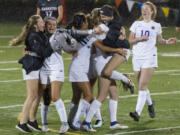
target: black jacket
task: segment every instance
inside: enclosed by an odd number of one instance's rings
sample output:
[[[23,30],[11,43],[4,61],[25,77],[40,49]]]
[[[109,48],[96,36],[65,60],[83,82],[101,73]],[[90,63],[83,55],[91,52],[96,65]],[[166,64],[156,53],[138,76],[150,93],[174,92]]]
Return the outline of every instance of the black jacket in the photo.
[[[114,19],[110,22],[108,26],[109,28],[109,30],[107,34],[105,39],[103,41],[103,45],[108,46],[114,48],[124,48],[128,49],[130,48],[130,44],[129,44],[128,40],[124,39],[125,40],[120,40],[118,39],[119,37],[122,33],[120,32],[122,25],[121,20],[120,18],[116,18]]]
[[[41,68],[46,57],[49,57],[53,52],[53,51],[50,45],[48,37],[47,38],[43,32],[32,32],[28,34],[25,40],[26,50],[32,52],[36,53],[39,56],[36,56],[26,55],[19,60],[19,63],[22,64],[23,68],[26,70],[26,74],[30,73],[32,71],[39,70]]]

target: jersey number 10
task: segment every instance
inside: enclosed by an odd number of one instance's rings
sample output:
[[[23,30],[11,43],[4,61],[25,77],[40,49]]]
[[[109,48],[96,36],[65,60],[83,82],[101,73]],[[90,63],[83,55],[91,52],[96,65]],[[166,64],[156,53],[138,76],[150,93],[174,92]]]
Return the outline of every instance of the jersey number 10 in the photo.
[[[150,31],[146,30],[146,31],[141,30],[141,36],[143,36],[144,35],[149,37],[150,35]]]

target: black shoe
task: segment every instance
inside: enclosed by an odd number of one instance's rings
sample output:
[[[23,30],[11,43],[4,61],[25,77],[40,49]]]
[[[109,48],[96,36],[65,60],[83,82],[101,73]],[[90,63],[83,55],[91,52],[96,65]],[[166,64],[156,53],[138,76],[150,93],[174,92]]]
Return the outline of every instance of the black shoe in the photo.
[[[16,124],[16,129],[17,129],[24,133],[31,133],[32,132],[28,127],[26,123],[24,124],[20,124],[20,122],[17,126]]]
[[[133,121],[139,121],[140,116],[136,113],[138,112],[131,112],[129,113],[130,117],[131,117],[135,120]]]
[[[153,101],[152,105],[148,105],[149,116],[152,118],[156,117],[155,116],[154,106],[154,102]]]
[[[34,122],[28,121],[27,126],[35,131],[42,131],[41,128],[38,127],[38,124],[36,120]]]

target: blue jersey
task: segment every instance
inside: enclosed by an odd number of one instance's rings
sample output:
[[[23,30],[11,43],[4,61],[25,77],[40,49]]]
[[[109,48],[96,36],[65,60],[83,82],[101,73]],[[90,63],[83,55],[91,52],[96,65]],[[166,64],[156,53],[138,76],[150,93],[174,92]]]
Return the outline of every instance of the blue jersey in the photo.
[[[46,18],[44,17],[48,16],[57,18],[58,16],[58,6],[61,6],[62,5],[62,1],[60,0],[49,0],[51,1],[45,0],[38,0],[37,7],[38,8],[40,9],[40,14],[42,18]]]

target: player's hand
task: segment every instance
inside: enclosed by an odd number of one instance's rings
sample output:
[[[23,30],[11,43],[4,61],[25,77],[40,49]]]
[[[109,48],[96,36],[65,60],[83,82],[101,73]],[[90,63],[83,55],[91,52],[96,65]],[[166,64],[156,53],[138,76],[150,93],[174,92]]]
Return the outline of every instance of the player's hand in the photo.
[[[101,29],[102,28],[98,26],[93,29],[96,34],[103,34],[105,32]]]
[[[140,37],[139,41],[146,41],[150,38],[148,36],[144,35],[141,37]]]
[[[117,51],[117,53],[122,54],[120,55],[126,56],[127,55],[127,51],[122,49],[123,48],[118,48]]]
[[[167,42],[167,44],[175,44],[176,42],[176,38],[169,38]]]

